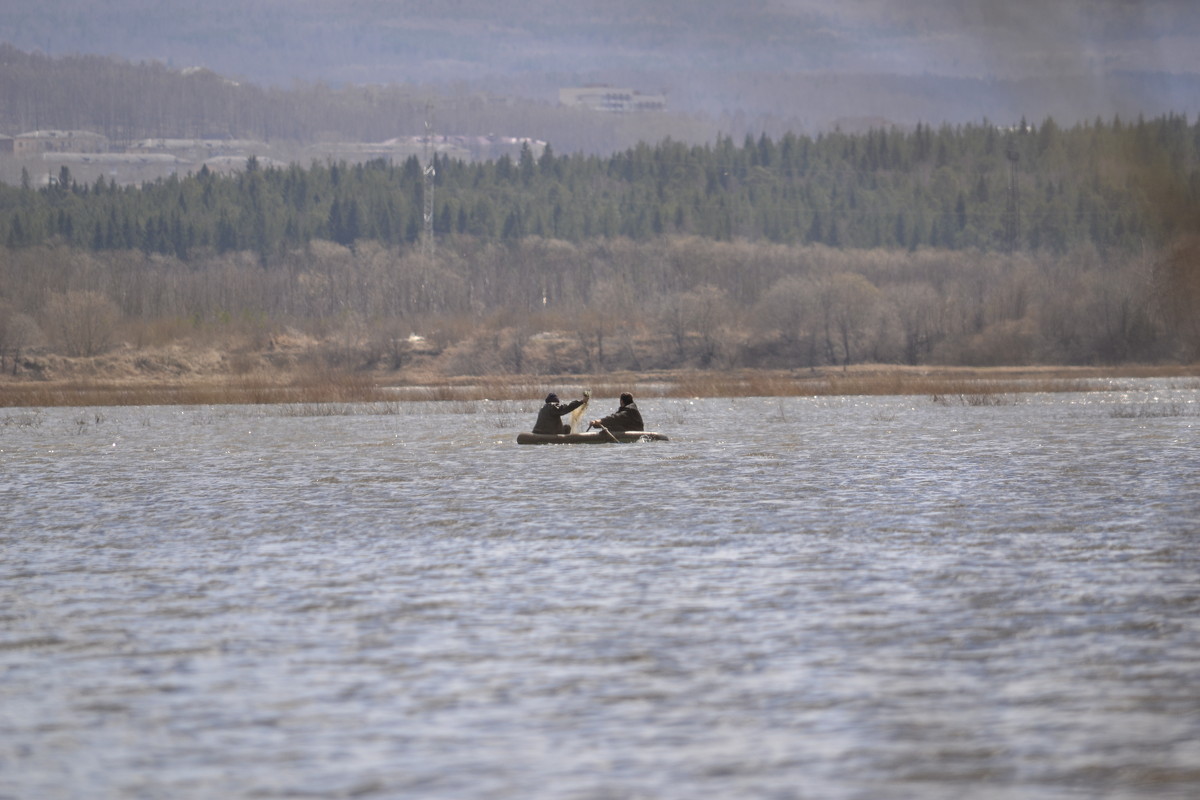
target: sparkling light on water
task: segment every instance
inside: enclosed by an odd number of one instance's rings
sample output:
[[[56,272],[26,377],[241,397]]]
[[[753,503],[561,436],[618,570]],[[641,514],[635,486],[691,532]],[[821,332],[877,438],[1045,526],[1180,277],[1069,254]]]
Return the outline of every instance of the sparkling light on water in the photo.
[[[0,410],[0,797],[809,798],[1190,798],[1200,793],[1200,453],[1200,390],[1150,382],[1103,393],[1015,396],[995,405],[937,404],[926,398],[638,400],[650,428],[670,434],[671,442],[518,448],[515,433],[532,425],[538,403],[401,404],[389,413],[328,414],[281,407]]]

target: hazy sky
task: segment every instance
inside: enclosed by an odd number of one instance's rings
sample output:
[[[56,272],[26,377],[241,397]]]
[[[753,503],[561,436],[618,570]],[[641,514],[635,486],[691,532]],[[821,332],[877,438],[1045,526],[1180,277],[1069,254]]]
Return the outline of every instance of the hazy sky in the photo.
[[[794,23],[830,45],[819,50],[831,57],[826,63],[803,60],[805,69],[858,70],[900,74],[933,74],[975,77],[1022,77],[1047,74],[1075,74],[1117,70],[1200,72],[1200,3],[1190,0],[910,0],[771,0],[727,5],[748,7],[746,14],[777,18],[785,29]]]
[[[425,0],[216,0],[195,4],[166,0],[9,0],[0,21],[0,39],[24,48],[53,52],[93,52],[132,59],[169,59],[176,53],[219,61],[230,58],[240,41],[246,44],[237,61],[274,73],[290,64],[297,74],[307,73],[318,62],[322,28],[335,38],[348,35],[368,43],[390,30],[426,31],[420,53],[392,52],[396,65],[418,55],[426,61],[441,56],[448,66],[472,57],[455,49],[464,36],[486,37],[504,56],[503,69],[521,68],[521,58],[509,48],[525,48],[527,69],[569,58],[570,47],[595,36],[581,55],[607,50],[616,63],[639,57],[654,63],[656,50],[677,61],[685,53],[701,61],[710,53],[725,59],[740,50],[748,67],[770,52],[775,63],[792,69],[1008,77],[1061,72],[1128,70],[1200,72],[1200,4],[1194,0],[598,0],[550,2],[543,0]],[[388,69],[387,63],[376,63],[378,81]],[[205,63],[219,72],[221,63]]]
[[[1089,76],[1093,96],[1105,95],[1111,76],[1130,72],[1169,73],[1186,77],[1172,102],[1186,113],[1197,114],[1194,86],[1200,86],[1200,0],[578,0],[210,0],[198,4],[167,0],[8,0],[0,17],[0,41],[54,55],[85,53],[164,62],[174,67],[203,66],[232,77],[285,86],[295,79],[333,83],[475,83],[486,89],[551,98],[558,87],[576,82],[631,82],[643,90],[665,89],[705,110],[738,101],[729,76],[887,75],[1003,79]],[[712,86],[710,105],[703,92]]]

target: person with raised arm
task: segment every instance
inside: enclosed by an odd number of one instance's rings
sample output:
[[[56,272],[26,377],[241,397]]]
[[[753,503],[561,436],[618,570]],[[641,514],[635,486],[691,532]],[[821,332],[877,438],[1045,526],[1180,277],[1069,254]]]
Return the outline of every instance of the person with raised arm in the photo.
[[[537,419],[532,431],[536,434],[548,434],[552,435],[567,434],[571,432],[570,425],[563,423],[561,418],[588,401],[586,397],[566,403],[561,403],[557,395],[553,392],[548,394],[543,405],[539,411]]]

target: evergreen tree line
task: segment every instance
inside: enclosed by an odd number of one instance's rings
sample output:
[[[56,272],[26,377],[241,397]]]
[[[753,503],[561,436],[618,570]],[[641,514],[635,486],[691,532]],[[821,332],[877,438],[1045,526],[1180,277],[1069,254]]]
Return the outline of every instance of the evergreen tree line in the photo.
[[[673,235],[852,248],[1066,251],[1085,242],[1104,252],[1162,245],[1200,222],[1200,123],[1175,115],[1125,124],[1119,119],[1061,129],[1051,120],[1006,131],[990,124],[809,136],[747,137],[740,146],[725,136],[708,145],[688,145],[670,140],[637,146],[610,156],[556,155],[551,148],[481,163],[434,157],[434,235],[511,242],[530,236],[580,243],[593,238],[625,237],[638,241]],[[188,260],[197,254],[250,250],[268,264],[318,238],[348,245],[370,239],[391,247],[413,246],[424,230],[424,171],[416,156],[397,164],[380,159],[365,164],[327,163],[261,169],[253,160],[236,176],[220,176],[206,170],[129,189],[103,180],[79,186],[64,166],[49,188],[0,187],[0,241],[12,249],[57,240],[92,251],[138,249]]]

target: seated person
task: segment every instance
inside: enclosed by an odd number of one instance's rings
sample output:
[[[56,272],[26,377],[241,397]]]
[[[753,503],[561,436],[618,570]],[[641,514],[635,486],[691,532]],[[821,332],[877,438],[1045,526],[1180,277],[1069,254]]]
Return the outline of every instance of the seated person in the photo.
[[[545,399],[545,403],[539,411],[536,423],[531,432],[538,434],[549,434],[553,435],[570,433],[570,426],[562,422],[561,418],[582,405],[587,399],[575,400],[565,404],[560,403],[558,396],[554,393],[549,393]]]
[[[592,427],[602,427],[613,433],[622,433],[630,431],[645,431],[644,424],[639,410],[634,402],[631,393],[625,392],[620,395],[620,406],[613,414],[591,422]]]

